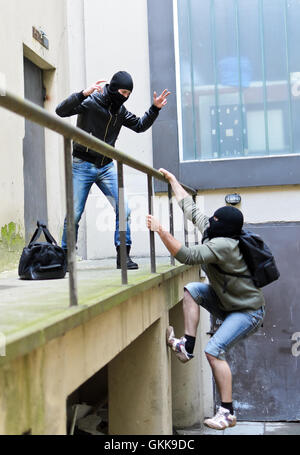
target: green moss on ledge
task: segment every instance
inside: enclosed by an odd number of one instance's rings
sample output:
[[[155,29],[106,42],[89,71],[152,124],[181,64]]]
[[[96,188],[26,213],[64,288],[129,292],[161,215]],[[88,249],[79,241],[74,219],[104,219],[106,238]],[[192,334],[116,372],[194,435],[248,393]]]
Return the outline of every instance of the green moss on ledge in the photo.
[[[18,265],[21,254],[24,247],[25,243],[24,239],[21,233],[21,228],[15,222],[11,222],[1,227],[0,250],[0,272],[15,269]]]

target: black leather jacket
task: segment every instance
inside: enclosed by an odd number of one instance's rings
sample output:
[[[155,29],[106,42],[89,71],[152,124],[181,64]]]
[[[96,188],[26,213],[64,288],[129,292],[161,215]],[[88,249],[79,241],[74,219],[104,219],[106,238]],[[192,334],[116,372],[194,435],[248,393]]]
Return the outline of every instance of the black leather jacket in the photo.
[[[66,117],[78,114],[77,125],[80,128],[112,146],[114,146],[122,125],[138,133],[146,131],[153,123],[159,114],[159,110],[156,106],[152,105],[148,111],[140,118],[129,112],[123,104],[118,111],[113,113],[111,111],[111,100],[107,91],[107,86],[105,86],[103,94],[96,92],[86,98],[82,92],[72,94],[58,105],[55,112],[61,117]],[[73,144],[73,156],[94,163],[98,167],[102,167],[113,160],[106,157],[75,142]]]

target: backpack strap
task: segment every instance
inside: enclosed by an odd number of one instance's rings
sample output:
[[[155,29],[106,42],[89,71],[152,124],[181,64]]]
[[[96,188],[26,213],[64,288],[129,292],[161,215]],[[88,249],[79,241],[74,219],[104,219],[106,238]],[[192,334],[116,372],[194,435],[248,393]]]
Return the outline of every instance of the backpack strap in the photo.
[[[234,276],[234,277],[247,278],[252,278],[253,280],[253,276],[251,275],[236,274],[234,273],[226,272],[219,267],[219,265],[215,264],[213,264],[216,269],[221,273],[225,275]]]
[[[254,277],[252,275],[248,275],[238,274],[223,271],[220,266],[216,264],[212,264],[218,271],[219,272],[224,275],[227,275],[240,278],[245,278],[252,279],[253,281]],[[224,281],[223,292],[224,294],[227,290],[228,279],[227,281],[224,277]]]

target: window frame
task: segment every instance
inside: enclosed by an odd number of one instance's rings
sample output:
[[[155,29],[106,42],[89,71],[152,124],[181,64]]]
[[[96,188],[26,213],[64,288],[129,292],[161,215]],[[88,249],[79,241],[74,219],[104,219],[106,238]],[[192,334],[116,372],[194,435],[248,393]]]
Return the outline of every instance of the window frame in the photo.
[[[176,52],[174,26],[174,7],[176,0],[148,0],[147,4],[148,10],[148,25],[150,76],[151,93],[167,86],[172,93],[168,99],[168,104],[160,113],[152,128],[153,158],[153,166],[157,169],[162,166],[175,174],[180,181],[199,190],[223,188],[240,188],[245,187],[268,186],[295,185],[300,184],[300,154],[276,155],[257,157],[222,158],[203,161],[180,161],[180,138],[182,134],[178,109],[180,105],[180,94],[177,89],[178,76],[176,66]],[[155,192],[167,191],[167,186],[161,182],[155,181]]]

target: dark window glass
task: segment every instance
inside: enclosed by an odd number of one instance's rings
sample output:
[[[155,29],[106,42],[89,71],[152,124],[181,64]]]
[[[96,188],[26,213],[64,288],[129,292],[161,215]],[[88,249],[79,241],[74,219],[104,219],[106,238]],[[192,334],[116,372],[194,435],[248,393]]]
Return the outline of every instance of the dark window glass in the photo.
[[[300,56],[298,43],[300,42],[300,0],[177,0],[178,10],[178,25],[182,128],[181,157],[182,161],[193,160],[206,160],[300,153],[300,136],[297,125],[300,112]]]

